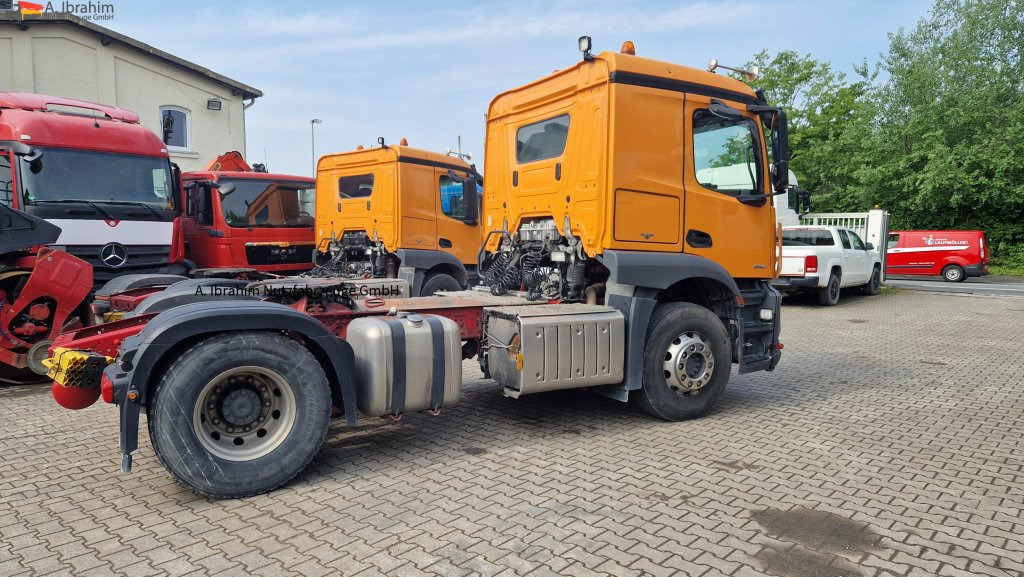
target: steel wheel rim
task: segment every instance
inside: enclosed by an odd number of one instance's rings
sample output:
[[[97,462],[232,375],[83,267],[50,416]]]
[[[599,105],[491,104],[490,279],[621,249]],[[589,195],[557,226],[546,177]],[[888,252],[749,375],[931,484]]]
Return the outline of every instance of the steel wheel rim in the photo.
[[[952,268],[947,269],[946,278],[952,281],[960,280],[960,275],[959,269],[954,267],[950,267]]]
[[[834,282],[829,282],[829,294],[833,301],[838,297],[839,290],[840,290],[838,281]]]
[[[262,457],[276,449],[283,443],[294,425],[297,405],[292,387],[279,373],[262,367],[244,366],[226,370],[209,381],[200,393],[193,411],[193,429],[202,446],[215,456],[230,461],[248,461]]]
[[[715,364],[711,344],[705,336],[695,331],[689,331],[677,335],[669,344],[666,350],[663,365],[663,373],[667,387],[678,395],[691,395],[697,392],[707,385],[714,373]]]

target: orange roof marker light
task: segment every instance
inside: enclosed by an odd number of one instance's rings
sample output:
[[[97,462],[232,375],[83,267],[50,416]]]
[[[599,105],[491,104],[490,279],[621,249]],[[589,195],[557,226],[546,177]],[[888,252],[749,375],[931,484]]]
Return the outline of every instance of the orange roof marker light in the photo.
[[[635,46],[632,41],[627,40],[623,42],[620,52],[624,54],[632,55],[636,56]]]
[[[399,145],[402,146],[408,146],[408,142],[407,138],[404,137],[400,139]]]
[[[356,150],[362,150],[364,149],[363,145],[359,144],[358,146],[357,144]]]

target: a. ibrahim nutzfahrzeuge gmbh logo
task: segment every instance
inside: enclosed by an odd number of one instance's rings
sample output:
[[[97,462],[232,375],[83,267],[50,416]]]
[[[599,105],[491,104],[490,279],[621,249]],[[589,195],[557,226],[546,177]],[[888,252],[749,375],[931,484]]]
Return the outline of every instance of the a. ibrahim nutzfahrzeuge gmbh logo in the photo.
[[[95,21],[114,20],[115,7],[113,3],[97,2],[75,2],[63,0],[59,3],[51,2],[42,3],[24,2],[18,2],[18,8],[23,20],[26,15],[37,15],[47,13],[59,13],[70,14],[86,20]]]
[[[118,243],[108,243],[101,248],[99,254],[100,261],[106,266],[112,268],[120,268],[126,264],[128,256],[126,248],[122,245]]]

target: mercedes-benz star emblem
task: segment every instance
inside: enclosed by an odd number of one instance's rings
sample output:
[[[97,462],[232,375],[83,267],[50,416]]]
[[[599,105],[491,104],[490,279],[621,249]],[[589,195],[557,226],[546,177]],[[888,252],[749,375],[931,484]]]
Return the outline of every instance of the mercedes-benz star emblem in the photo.
[[[124,265],[127,261],[128,256],[127,251],[124,246],[118,243],[108,243],[101,248],[99,252],[99,258],[105,265],[111,268],[118,268]]]

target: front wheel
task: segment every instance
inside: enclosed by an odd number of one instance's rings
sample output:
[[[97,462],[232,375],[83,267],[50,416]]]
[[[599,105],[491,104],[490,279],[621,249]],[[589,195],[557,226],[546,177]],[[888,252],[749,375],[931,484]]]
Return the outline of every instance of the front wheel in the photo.
[[[943,268],[942,275],[945,280],[949,282],[962,282],[966,279],[966,275],[964,269],[958,265],[952,264]]]
[[[657,307],[650,321],[644,353],[643,387],[631,395],[638,406],[649,414],[670,421],[677,421],[701,417],[712,410],[724,391],[730,375],[731,365],[731,347],[728,335],[722,321],[706,308],[690,303],[666,303]]]
[[[462,286],[457,279],[447,274],[441,273],[436,273],[427,277],[423,284],[422,288],[420,292],[420,296],[432,296],[439,291],[448,291],[452,292],[462,290]]]
[[[868,283],[861,286],[861,292],[866,295],[877,295],[881,293],[880,267],[874,267],[871,277]]]
[[[318,451],[328,431],[331,402],[328,380],[316,358],[300,344],[279,334],[264,332],[237,332],[210,337],[189,348],[166,368],[150,401],[148,423],[153,448],[164,467],[180,482],[194,492],[218,498],[237,498],[270,491],[290,480],[304,468]]]

